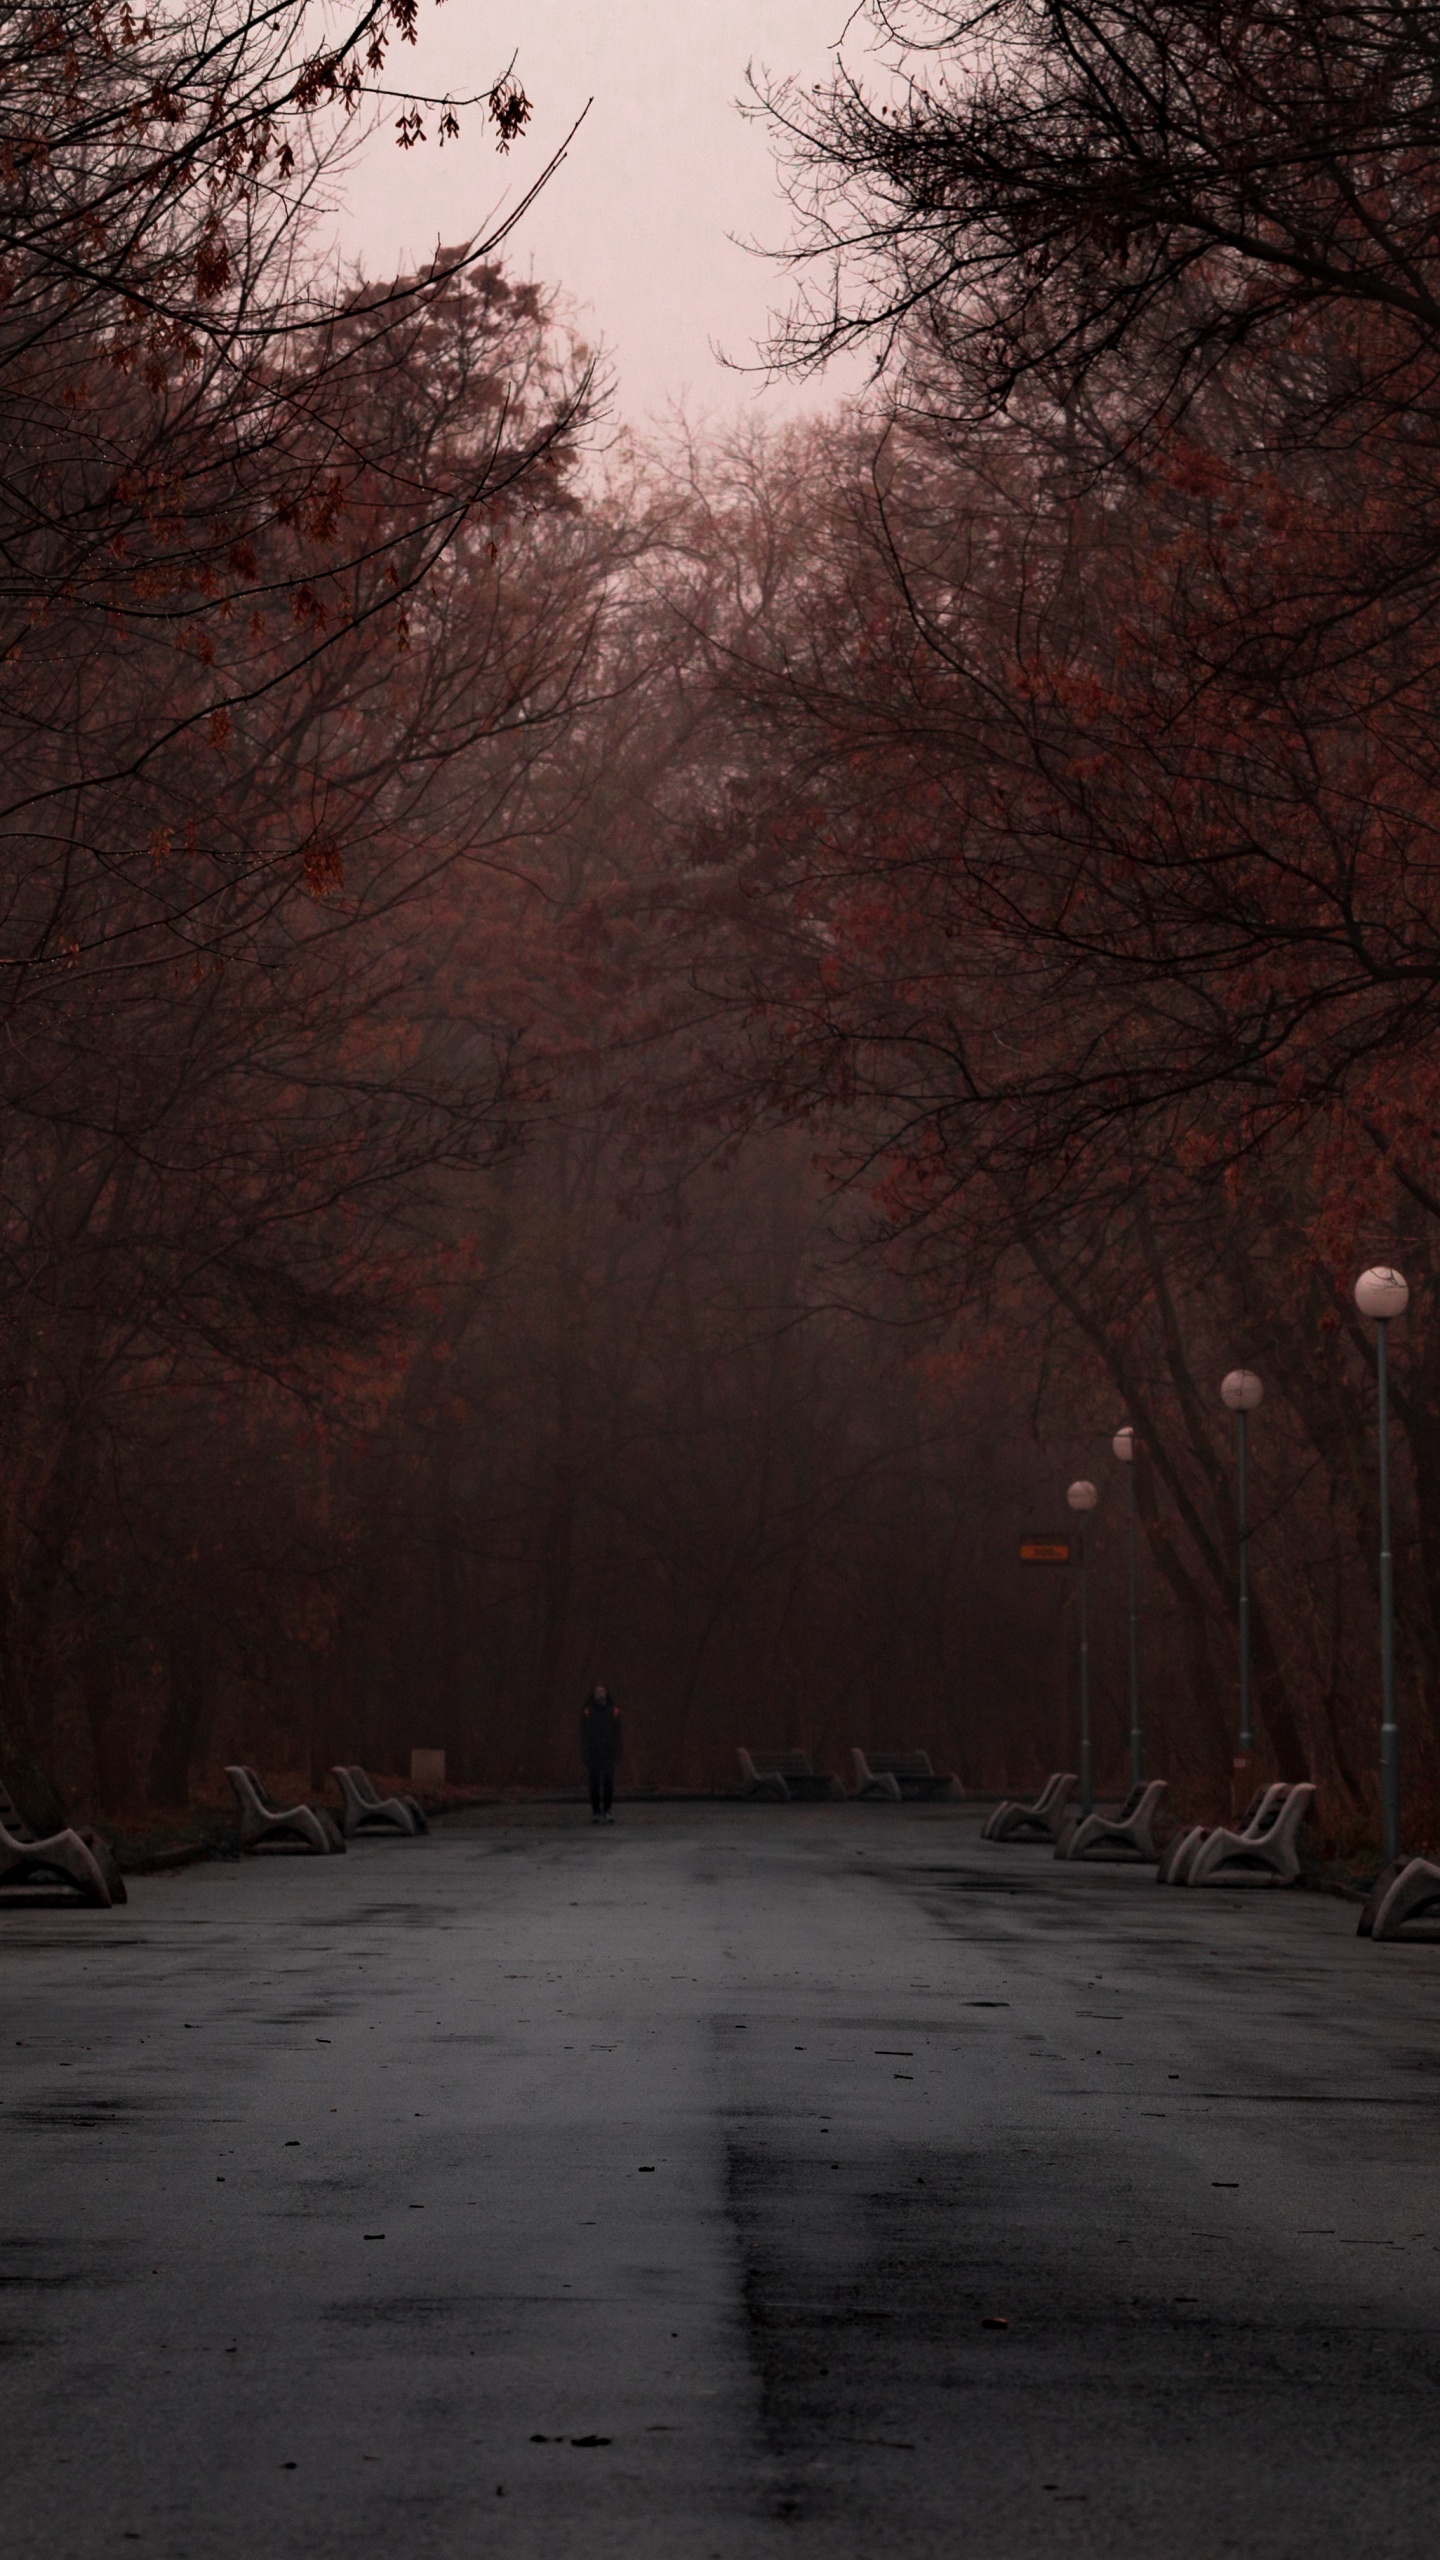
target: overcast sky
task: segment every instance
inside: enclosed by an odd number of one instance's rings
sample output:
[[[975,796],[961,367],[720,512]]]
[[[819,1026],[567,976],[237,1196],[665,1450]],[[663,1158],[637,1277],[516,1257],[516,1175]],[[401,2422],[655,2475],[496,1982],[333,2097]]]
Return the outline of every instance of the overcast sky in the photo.
[[[368,141],[349,175],[340,241],[373,275],[405,271],[434,250],[488,228],[500,206],[524,191],[587,101],[594,100],[564,166],[513,237],[506,255],[514,268],[559,286],[576,305],[582,333],[610,349],[617,379],[617,415],[637,425],[680,400],[697,420],[760,400],[765,415],[825,406],[858,379],[853,368],[819,386],[766,391],[725,371],[713,348],[751,365],[770,310],[787,295],[784,274],[735,243],[751,238],[782,247],[789,222],[764,133],[736,111],[748,68],[820,80],[845,27],[849,0],[535,0],[422,0],[421,44],[393,52],[387,77],[433,91],[484,89],[510,56],[537,110],[528,134],[501,160],[477,111],[462,119],[461,142],[400,153],[387,132]]]

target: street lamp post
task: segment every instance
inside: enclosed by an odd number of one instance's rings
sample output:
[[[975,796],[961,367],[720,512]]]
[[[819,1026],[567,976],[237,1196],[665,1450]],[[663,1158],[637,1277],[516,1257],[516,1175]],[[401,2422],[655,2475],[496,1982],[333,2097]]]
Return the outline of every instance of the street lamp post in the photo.
[[[1250,1625],[1248,1560],[1247,1417],[1263,1401],[1263,1382],[1254,1372],[1241,1368],[1228,1373],[1221,1384],[1221,1400],[1235,1416],[1238,1466],[1238,1615],[1240,1710],[1239,1747],[1235,1767],[1242,1794],[1252,1746],[1250,1679]]]
[[[1140,1695],[1137,1564],[1137,1502],[1135,1477],[1136,1433],[1128,1423],[1116,1431],[1111,1443],[1113,1455],[1125,1466],[1128,1488],[1129,1663],[1130,1681],[1130,1772],[1132,1785],[1138,1786],[1144,1777]]]
[[[1381,1739],[1381,1854],[1384,1865],[1396,1860],[1400,1852],[1400,1811],[1398,1733],[1395,1705],[1393,1583],[1389,1475],[1387,1341],[1389,1320],[1404,1313],[1410,1296],[1407,1282],[1394,1268],[1379,1266],[1366,1270],[1355,1283],[1354,1298],[1359,1312],[1375,1320],[1377,1337],[1377,1424],[1379,1451],[1382,1710]]]
[[[1067,1503],[1078,1519],[1080,1558],[1080,1707],[1081,1723],[1080,1756],[1081,1812],[1086,1815],[1093,1809],[1092,1756],[1090,1713],[1088,1641],[1088,1574],[1085,1533],[1085,1517],[1095,1509],[1098,1498],[1096,1487],[1087,1480],[1077,1480],[1068,1487]]]

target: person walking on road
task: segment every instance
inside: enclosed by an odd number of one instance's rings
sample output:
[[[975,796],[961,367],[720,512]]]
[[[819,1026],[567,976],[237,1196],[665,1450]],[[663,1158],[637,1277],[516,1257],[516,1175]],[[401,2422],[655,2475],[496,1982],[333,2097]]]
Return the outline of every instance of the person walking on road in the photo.
[[[613,1698],[605,1684],[597,1684],[583,1703],[581,1711],[581,1747],[588,1778],[593,1820],[611,1822],[614,1779],[621,1752],[621,1717]]]

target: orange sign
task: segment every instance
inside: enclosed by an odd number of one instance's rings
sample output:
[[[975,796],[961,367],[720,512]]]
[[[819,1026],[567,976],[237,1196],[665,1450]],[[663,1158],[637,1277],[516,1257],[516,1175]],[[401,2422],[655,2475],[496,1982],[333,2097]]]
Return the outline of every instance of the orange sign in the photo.
[[[1072,1559],[1069,1541],[1050,1538],[1027,1538],[1020,1541],[1020,1561],[1024,1564],[1051,1565],[1068,1565]]]

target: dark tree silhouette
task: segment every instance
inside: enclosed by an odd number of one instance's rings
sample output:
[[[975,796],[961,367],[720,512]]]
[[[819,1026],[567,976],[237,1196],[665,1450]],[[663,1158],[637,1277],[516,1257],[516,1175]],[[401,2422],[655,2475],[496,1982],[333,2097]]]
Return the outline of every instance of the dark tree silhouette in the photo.
[[[803,223],[796,253],[819,277],[780,348],[789,361],[815,364],[843,343],[918,325],[949,353],[967,351],[967,390],[977,406],[1003,404],[1027,376],[1040,375],[1049,391],[1138,346],[1146,397],[1167,401],[1233,347],[1286,347],[1297,318],[1338,300],[1396,324],[1356,377],[1370,392],[1404,360],[1434,361],[1440,336],[1440,37],[1432,11],[1401,0],[1276,0],[1212,7],[1199,0],[903,0],[862,13],[897,76],[892,87],[841,76],[811,95],[783,85],[769,95]]]

